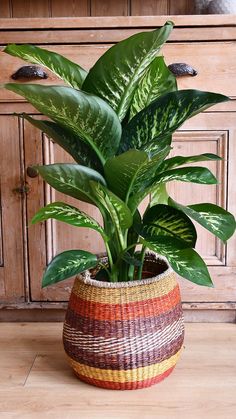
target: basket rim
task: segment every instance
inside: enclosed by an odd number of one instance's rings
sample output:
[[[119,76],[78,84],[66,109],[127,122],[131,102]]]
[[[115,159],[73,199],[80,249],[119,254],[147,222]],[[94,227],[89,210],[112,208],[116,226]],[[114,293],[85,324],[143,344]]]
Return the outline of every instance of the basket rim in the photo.
[[[152,277],[140,280],[120,282],[113,282],[99,281],[92,278],[89,270],[82,273],[77,276],[76,279],[84,284],[89,285],[100,288],[127,288],[151,284],[159,281],[167,277],[174,272],[168,262],[166,258],[157,254],[153,252],[147,252],[145,256],[145,260],[152,259],[148,261],[155,263],[159,261],[166,263],[167,269],[162,273]]]

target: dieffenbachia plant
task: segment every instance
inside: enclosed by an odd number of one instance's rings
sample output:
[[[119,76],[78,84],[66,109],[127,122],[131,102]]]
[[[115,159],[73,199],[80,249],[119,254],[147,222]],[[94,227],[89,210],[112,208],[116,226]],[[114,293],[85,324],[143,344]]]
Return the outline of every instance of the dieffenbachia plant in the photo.
[[[171,180],[211,185],[218,181],[208,168],[190,165],[194,163],[221,159],[215,154],[203,154],[186,157],[180,156],[168,158],[171,148],[172,134],[188,119],[213,105],[230,100],[221,94],[194,90],[177,90],[176,79],[166,66],[163,57],[157,55],[173,28],[172,22],[167,22],[161,29],[136,34],[111,47],[87,73],[78,65],[55,53],[30,45],[7,45],[5,52],[35,64],[40,64],[51,70],[69,86],[7,83],[4,87],[24,97],[40,112],[51,119],[38,120],[26,115],[21,115],[45,133],[73,157],[74,164],[56,164],[37,166],[37,170],[45,181],[58,191],[82,201],[92,204],[100,210],[103,220],[103,226],[78,208],[62,202],[54,202],[40,209],[32,220],[32,224],[52,218],[76,226],[95,229],[103,237],[108,257],[108,264],[102,265],[95,255],[83,250],[68,250],[56,256],[47,267],[43,279],[43,286],[50,285],[94,267],[101,266],[96,278],[110,281],[129,281],[142,278],[142,270],[146,249],[150,249],[166,257],[172,267],[178,274],[199,285],[213,286],[208,270],[200,255],[194,249],[197,237],[195,226],[191,219],[199,223],[225,243],[235,231],[235,219],[228,211],[210,203],[185,206],[173,200],[167,193],[166,186]],[[142,218],[138,209],[139,205],[148,194],[152,198]]]

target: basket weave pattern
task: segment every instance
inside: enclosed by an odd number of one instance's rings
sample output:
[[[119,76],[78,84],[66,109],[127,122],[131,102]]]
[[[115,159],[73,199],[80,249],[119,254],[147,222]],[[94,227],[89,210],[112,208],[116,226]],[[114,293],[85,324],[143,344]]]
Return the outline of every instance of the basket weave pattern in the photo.
[[[179,288],[173,271],[169,268],[164,260],[150,253],[145,260],[145,269],[154,274],[164,268],[165,272],[151,278],[140,281],[112,283],[101,282],[93,279],[88,274],[78,276],[75,281],[69,303],[64,326],[63,337],[64,347],[69,359],[70,364],[78,377],[82,380],[97,386],[112,389],[134,389],[147,387],[160,381],[170,374],[178,360],[183,342],[184,333],[182,309]]]

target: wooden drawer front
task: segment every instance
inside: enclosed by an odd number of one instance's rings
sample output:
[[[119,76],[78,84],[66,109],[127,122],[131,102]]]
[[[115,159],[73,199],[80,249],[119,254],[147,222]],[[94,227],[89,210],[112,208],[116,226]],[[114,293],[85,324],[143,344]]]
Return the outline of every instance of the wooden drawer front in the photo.
[[[184,77],[178,79],[179,89],[187,89],[191,88],[218,92],[232,97],[236,97],[236,61],[232,58],[236,56],[236,43],[230,42],[198,43],[168,43],[162,50],[168,64],[175,62],[185,62],[193,66],[198,72],[197,77]],[[47,46],[48,49],[62,54],[79,64],[88,70],[94,63],[111,45],[71,45]],[[28,65],[24,61],[0,52],[0,62],[5,64],[1,66],[0,83],[12,82],[11,76],[17,69],[23,65]],[[14,94],[3,89],[0,89],[0,101],[25,101],[22,98]],[[47,80],[31,81],[31,82],[45,85],[56,84],[63,84],[63,82],[47,70],[49,76]]]

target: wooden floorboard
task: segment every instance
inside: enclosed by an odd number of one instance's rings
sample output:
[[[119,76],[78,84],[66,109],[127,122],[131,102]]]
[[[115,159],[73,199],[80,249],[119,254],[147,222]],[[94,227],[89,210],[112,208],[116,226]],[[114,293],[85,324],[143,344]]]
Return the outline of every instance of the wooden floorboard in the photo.
[[[105,390],[90,386],[79,381],[73,374],[67,364],[61,341],[62,323],[1,323],[0,328],[0,419],[45,419],[49,418],[64,419],[160,419],[236,419],[236,324],[186,324],[186,330],[185,347],[178,365],[172,375],[165,381],[148,389],[132,391],[117,391]]]

